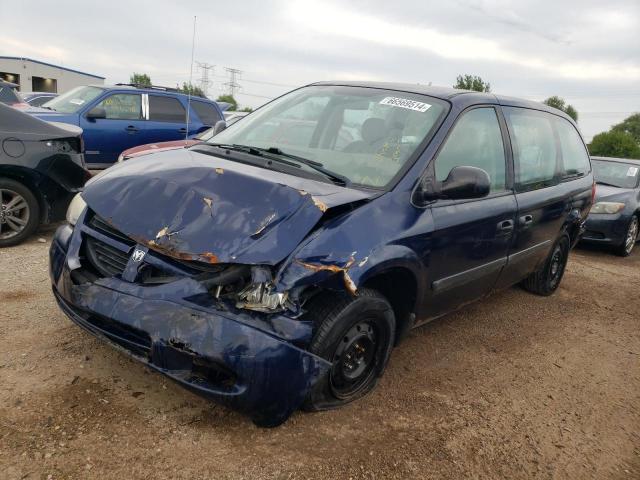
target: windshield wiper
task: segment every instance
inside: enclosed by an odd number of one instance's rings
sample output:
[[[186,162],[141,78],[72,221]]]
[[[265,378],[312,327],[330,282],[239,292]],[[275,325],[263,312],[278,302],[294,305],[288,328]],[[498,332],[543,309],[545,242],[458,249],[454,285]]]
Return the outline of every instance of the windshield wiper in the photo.
[[[196,146],[208,145],[219,148],[227,150],[243,152],[251,155],[278,161],[281,163],[297,168],[302,168],[298,163],[292,162],[279,158],[275,158],[264,154],[264,149],[260,149],[252,146],[236,144],[227,144],[211,143],[206,141]]]
[[[346,187],[350,186],[351,182],[347,177],[332,171],[325,168],[322,163],[284,152],[277,147],[263,148],[253,146],[236,144],[221,144],[205,142],[205,144],[211,145],[220,148],[230,150],[239,151],[253,155],[277,161],[290,166],[301,168],[301,164],[305,165],[329,178],[334,183]],[[294,162],[289,161],[285,159],[294,160]]]
[[[617,185],[616,185],[609,183],[601,181],[596,180],[596,182],[594,183],[598,184],[608,186],[619,188],[622,188]]]
[[[346,187],[350,186],[351,180],[340,174],[325,168],[322,163],[302,157],[284,152],[277,147],[272,147],[265,149],[258,149],[269,153],[290,159],[301,163],[324,175],[333,181],[333,183],[338,183]]]

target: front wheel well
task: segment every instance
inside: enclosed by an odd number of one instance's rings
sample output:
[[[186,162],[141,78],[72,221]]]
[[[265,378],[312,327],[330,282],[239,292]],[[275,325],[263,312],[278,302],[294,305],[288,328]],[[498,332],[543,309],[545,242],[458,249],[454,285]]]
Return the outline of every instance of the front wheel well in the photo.
[[[375,290],[384,296],[392,306],[396,320],[396,345],[413,325],[415,317],[415,308],[417,300],[417,282],[415,277],[412,272],[404,268],[391,268],[391,269],[378,273],[364,281],[363,287]]]

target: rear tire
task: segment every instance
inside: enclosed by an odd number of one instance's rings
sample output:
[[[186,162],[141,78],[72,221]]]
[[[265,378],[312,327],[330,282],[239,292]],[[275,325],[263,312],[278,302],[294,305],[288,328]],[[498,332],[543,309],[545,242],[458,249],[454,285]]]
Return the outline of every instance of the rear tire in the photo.
[[[0,248],[19,244],[33,234],[39,225],[40,221],[40,209],[39,204],[35,196],[30,189],[21,183],[8,178],[0,178]]]
[[[318,380],[312,389],[302,407],[308,411],[319,411],[338,407],[362,397],[372,390],[385,369],[394,343],[395,331],[395,318],[391,305],[380,293],[369,289],[360,289],[356,297],[321,294],[309,302],[307,317],[314,322],[315,332],[310,348],[311,352],[331,362],[332,366],[328,374]]]
[[[638,216],[634,215],[629,223],[623,243],[616,249],[616,253],[620,256],[625,257],[629,256],[632,252],[638,239],[638,234],[640,227]]]
[[[533,273],[522,282],[522,287],[526,290],[532,293],[543,296],[548,296],[554,293],[557,289],[563,277],[567,262],[570,249],[570,240],[565,234],[557,240],[543,265],[537,271]]]

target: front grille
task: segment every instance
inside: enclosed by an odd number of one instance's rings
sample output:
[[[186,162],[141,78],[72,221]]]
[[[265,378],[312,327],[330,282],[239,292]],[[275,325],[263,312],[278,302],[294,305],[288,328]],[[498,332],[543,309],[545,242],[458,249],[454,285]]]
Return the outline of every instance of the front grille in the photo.
[[[96,214],[92,214],[88,222],[88,226],[93,230],[126,245],[126,250],[122,250],[113,246],[90,234],[85,236],[84,249],[84,253],[87,260],[90,265],[96,273],[104,277],[110,277],[121,275],[124,271],[129,260],[130,248],[136,245],[134,241],[114,228],[107,222]]]
[[[129,258],[129,254],[111,246],[91,236],[86,236],[85,250],[86,256],[91,265],[102,275],[106,277],[111,277],[122,274],[126,267]]]
[[[89,222],[89,225],[94,229],[106,235],[130,246],[132,246],[136,243],[134,241],[119,231],[114,228],[110,225],[104,220],[95,214],[94,213]]]

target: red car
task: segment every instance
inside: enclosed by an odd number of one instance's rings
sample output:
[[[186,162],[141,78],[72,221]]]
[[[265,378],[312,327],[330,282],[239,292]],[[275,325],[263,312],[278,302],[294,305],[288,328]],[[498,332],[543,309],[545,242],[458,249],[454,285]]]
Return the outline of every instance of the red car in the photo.
[[[185,148],[209,139],[213,136],[214,129],[211,128],[190,139],[177,140],[140,145],[123,151],[119,156],[117,162],[121,162],[133,158],[145,155],[162,151],[179,149],[180,148]]]

